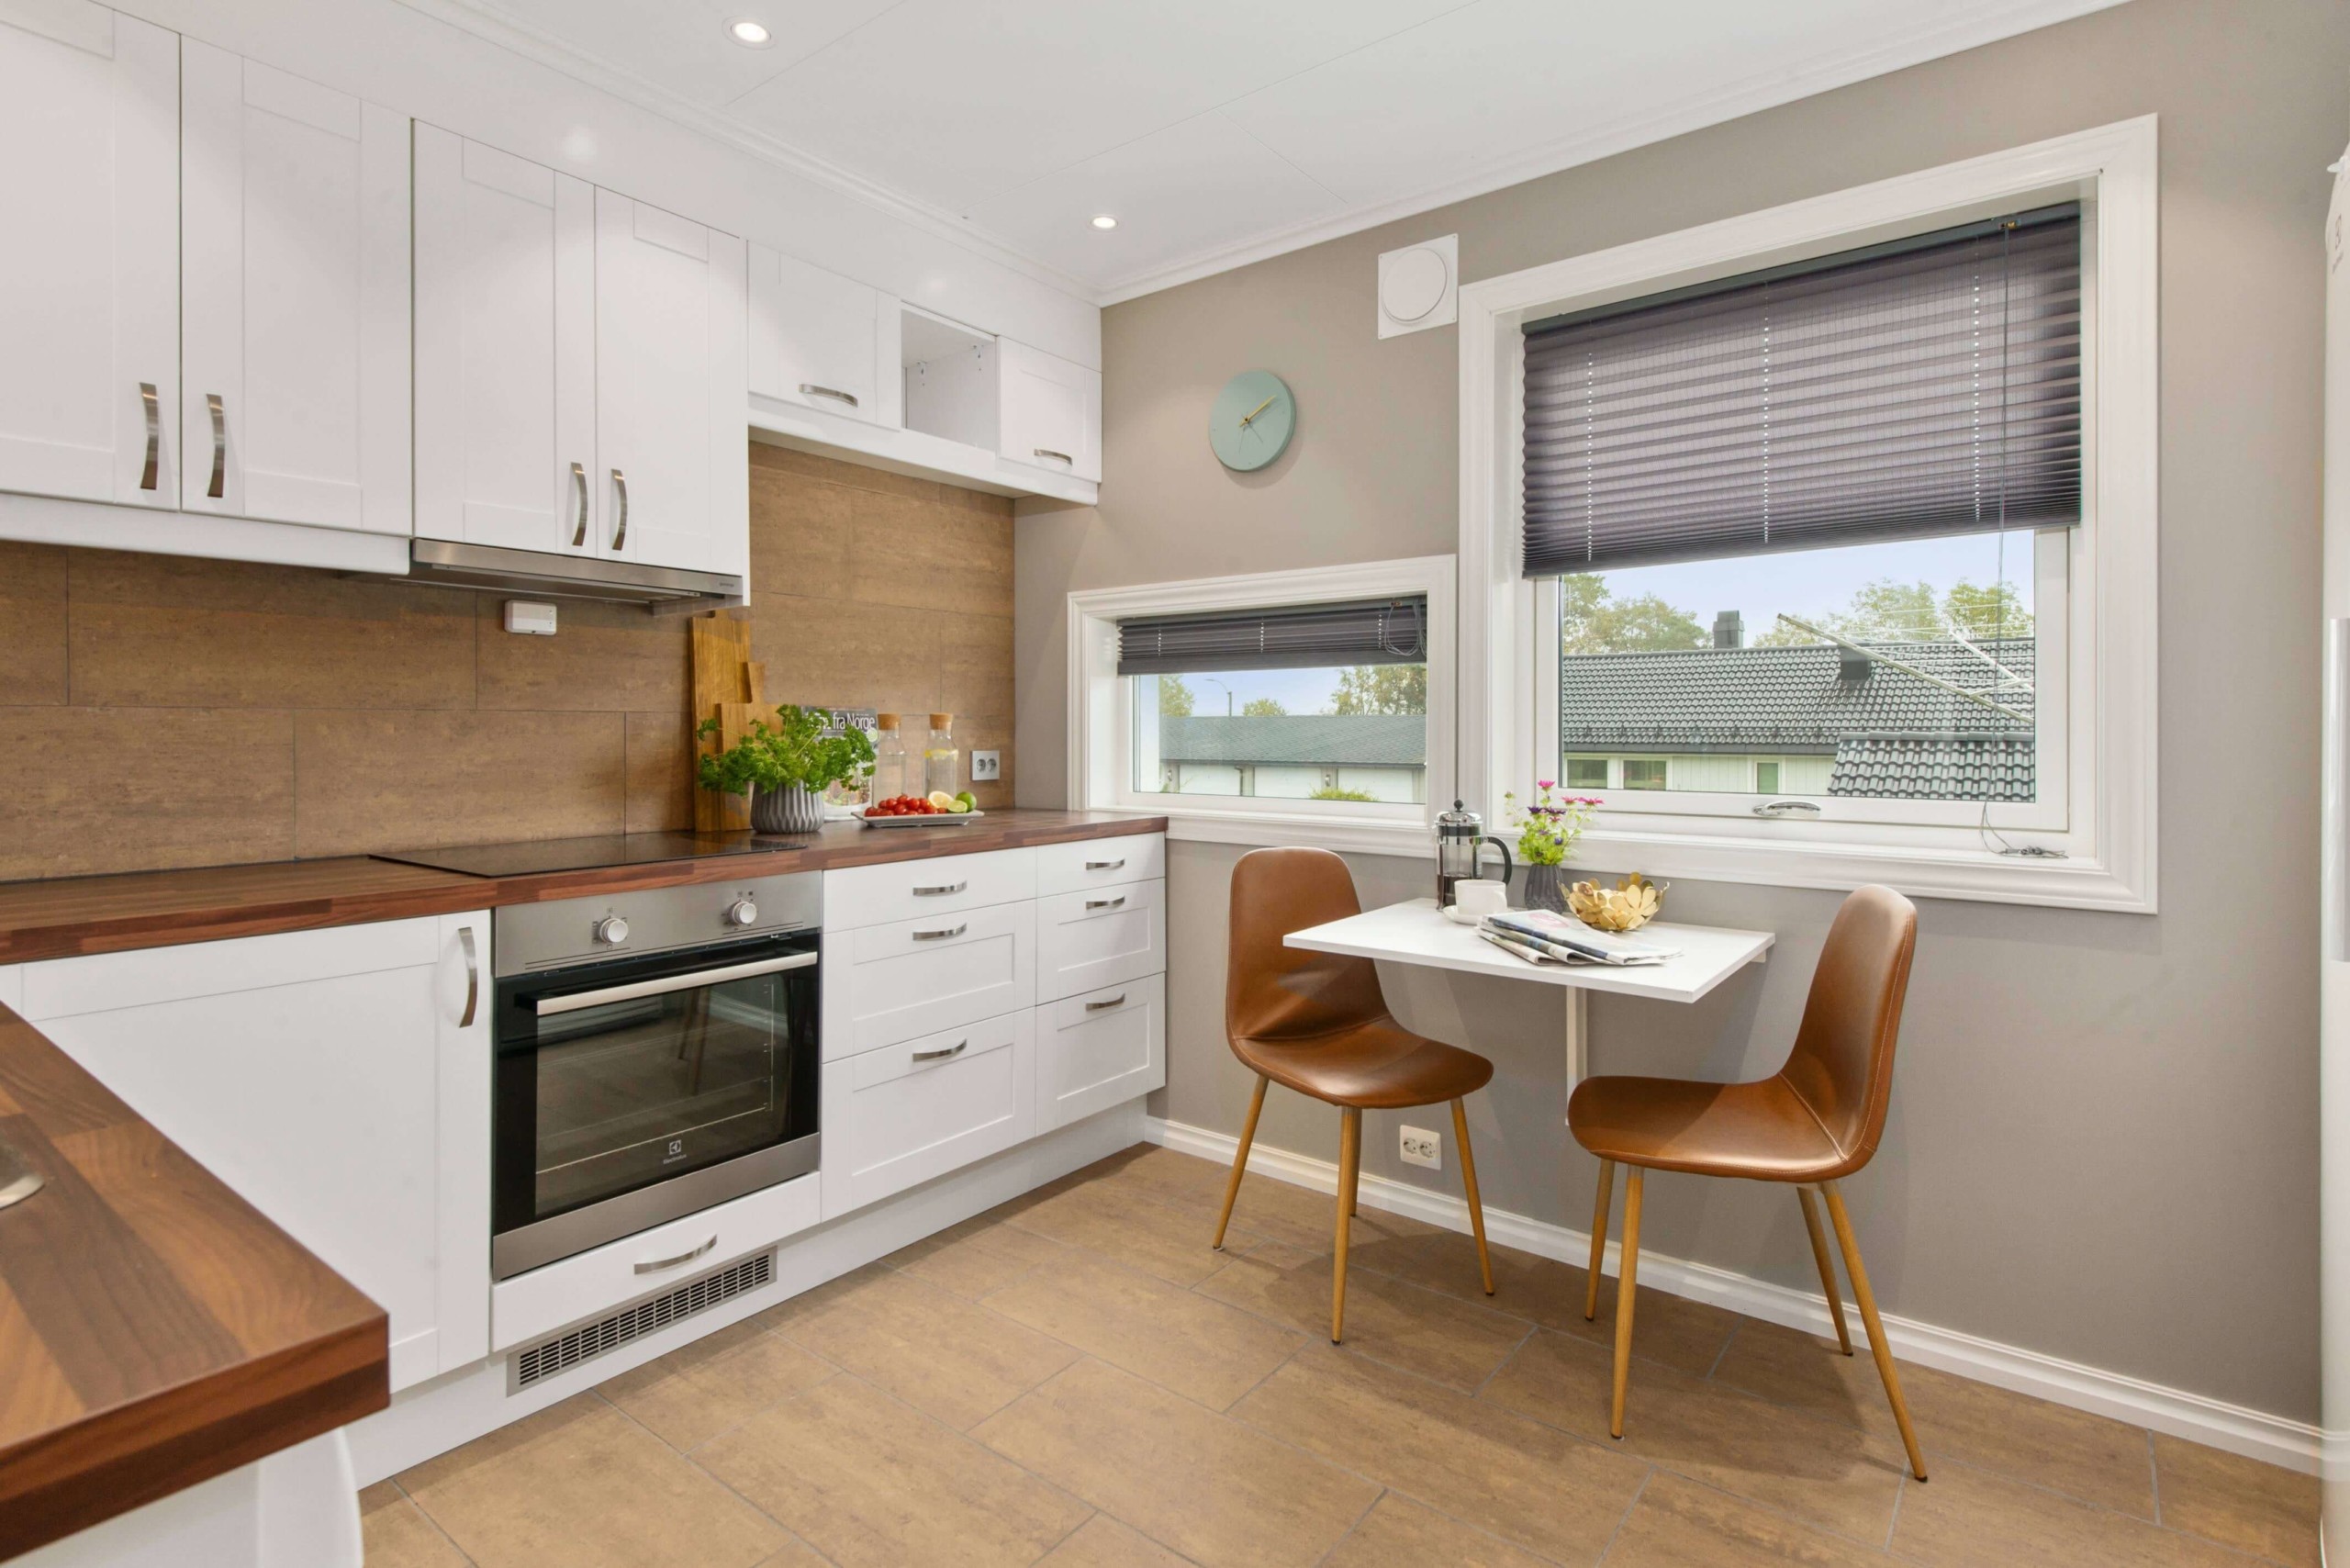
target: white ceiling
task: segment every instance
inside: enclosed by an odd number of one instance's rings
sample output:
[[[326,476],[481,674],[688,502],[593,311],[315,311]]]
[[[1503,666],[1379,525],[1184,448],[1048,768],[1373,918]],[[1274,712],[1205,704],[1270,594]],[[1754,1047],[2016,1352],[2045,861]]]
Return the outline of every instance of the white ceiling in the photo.
[[[2117,0],[443,0],[439,14],[476,17],[500,38],[647,103],[1025,260],[1106,302],[2121,2]],[[734,17],[756,18],[775,34],[771,48],[745,50],[724,32]],[[1113,231],[1091,227],[1100,212],[1119,218]]]

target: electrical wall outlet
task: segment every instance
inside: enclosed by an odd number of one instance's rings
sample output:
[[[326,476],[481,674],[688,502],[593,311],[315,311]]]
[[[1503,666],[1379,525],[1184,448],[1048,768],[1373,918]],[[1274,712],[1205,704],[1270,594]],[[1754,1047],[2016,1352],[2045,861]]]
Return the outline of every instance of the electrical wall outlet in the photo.
[[[997,750],[974,750],[970,755],[970,779],[974,782],[997,781],[1001,779],[1001,753]]]
[[[1438,1132],[1408,1126],[1401,1128],[1401,1158],[1404,1163],[1442,1170],[1442,1136]]]

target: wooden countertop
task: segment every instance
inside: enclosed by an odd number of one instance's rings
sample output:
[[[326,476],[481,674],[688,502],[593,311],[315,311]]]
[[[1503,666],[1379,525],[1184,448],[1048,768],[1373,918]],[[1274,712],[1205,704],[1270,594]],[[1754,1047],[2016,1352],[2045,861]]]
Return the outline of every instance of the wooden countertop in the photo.
[[[596,894],[1163,831],[1165,818],[1016,809],[990,812],[969,825],[883,829],[836,822],[815,834],[773,839],[774,852],[520,877],[481,878],[355,857],[0,884],[0,964],[426,915]]]
[[[48,1184],[0,1215],[0,1560],[11,1557],[386,1407],[389,1400],[387,1328],[384,1312],[187,1156],[16,1014],[0,1006],[0,1135]]]

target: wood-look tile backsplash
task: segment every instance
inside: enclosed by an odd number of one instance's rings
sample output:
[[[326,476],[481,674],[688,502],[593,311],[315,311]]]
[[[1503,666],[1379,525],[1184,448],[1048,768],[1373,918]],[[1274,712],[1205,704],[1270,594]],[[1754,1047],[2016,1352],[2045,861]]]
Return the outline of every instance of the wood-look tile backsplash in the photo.
[[[586,601],[561,600],[561,632],[552,639],[505,633],[500,597],[237,563],[0,543],[0,879],[101,873],[688,825],[688,660],[685,621]],[[1013,524],[1010,500],[755,443],[750,448],[754,647],[775,700],[864,705],[906,712],[915,740],[932,710],[953,711],[960,746],[1003,752],[1003,781],[974,788],[983,806],[1010,803],[1013,776]]]

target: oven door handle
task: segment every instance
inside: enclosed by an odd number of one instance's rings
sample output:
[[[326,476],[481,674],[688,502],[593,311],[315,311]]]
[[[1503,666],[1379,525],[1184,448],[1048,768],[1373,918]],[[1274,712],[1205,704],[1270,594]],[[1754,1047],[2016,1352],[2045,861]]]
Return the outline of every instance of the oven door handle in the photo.
[[[821,960],[819,952],[803,952],[767,960],[703,969],[572,994],[539,998],[532,1003],[536,1015],[543,1017],[588,1009],[605,1004],[696,989],[732,980],[791,970],[816,965]]]

